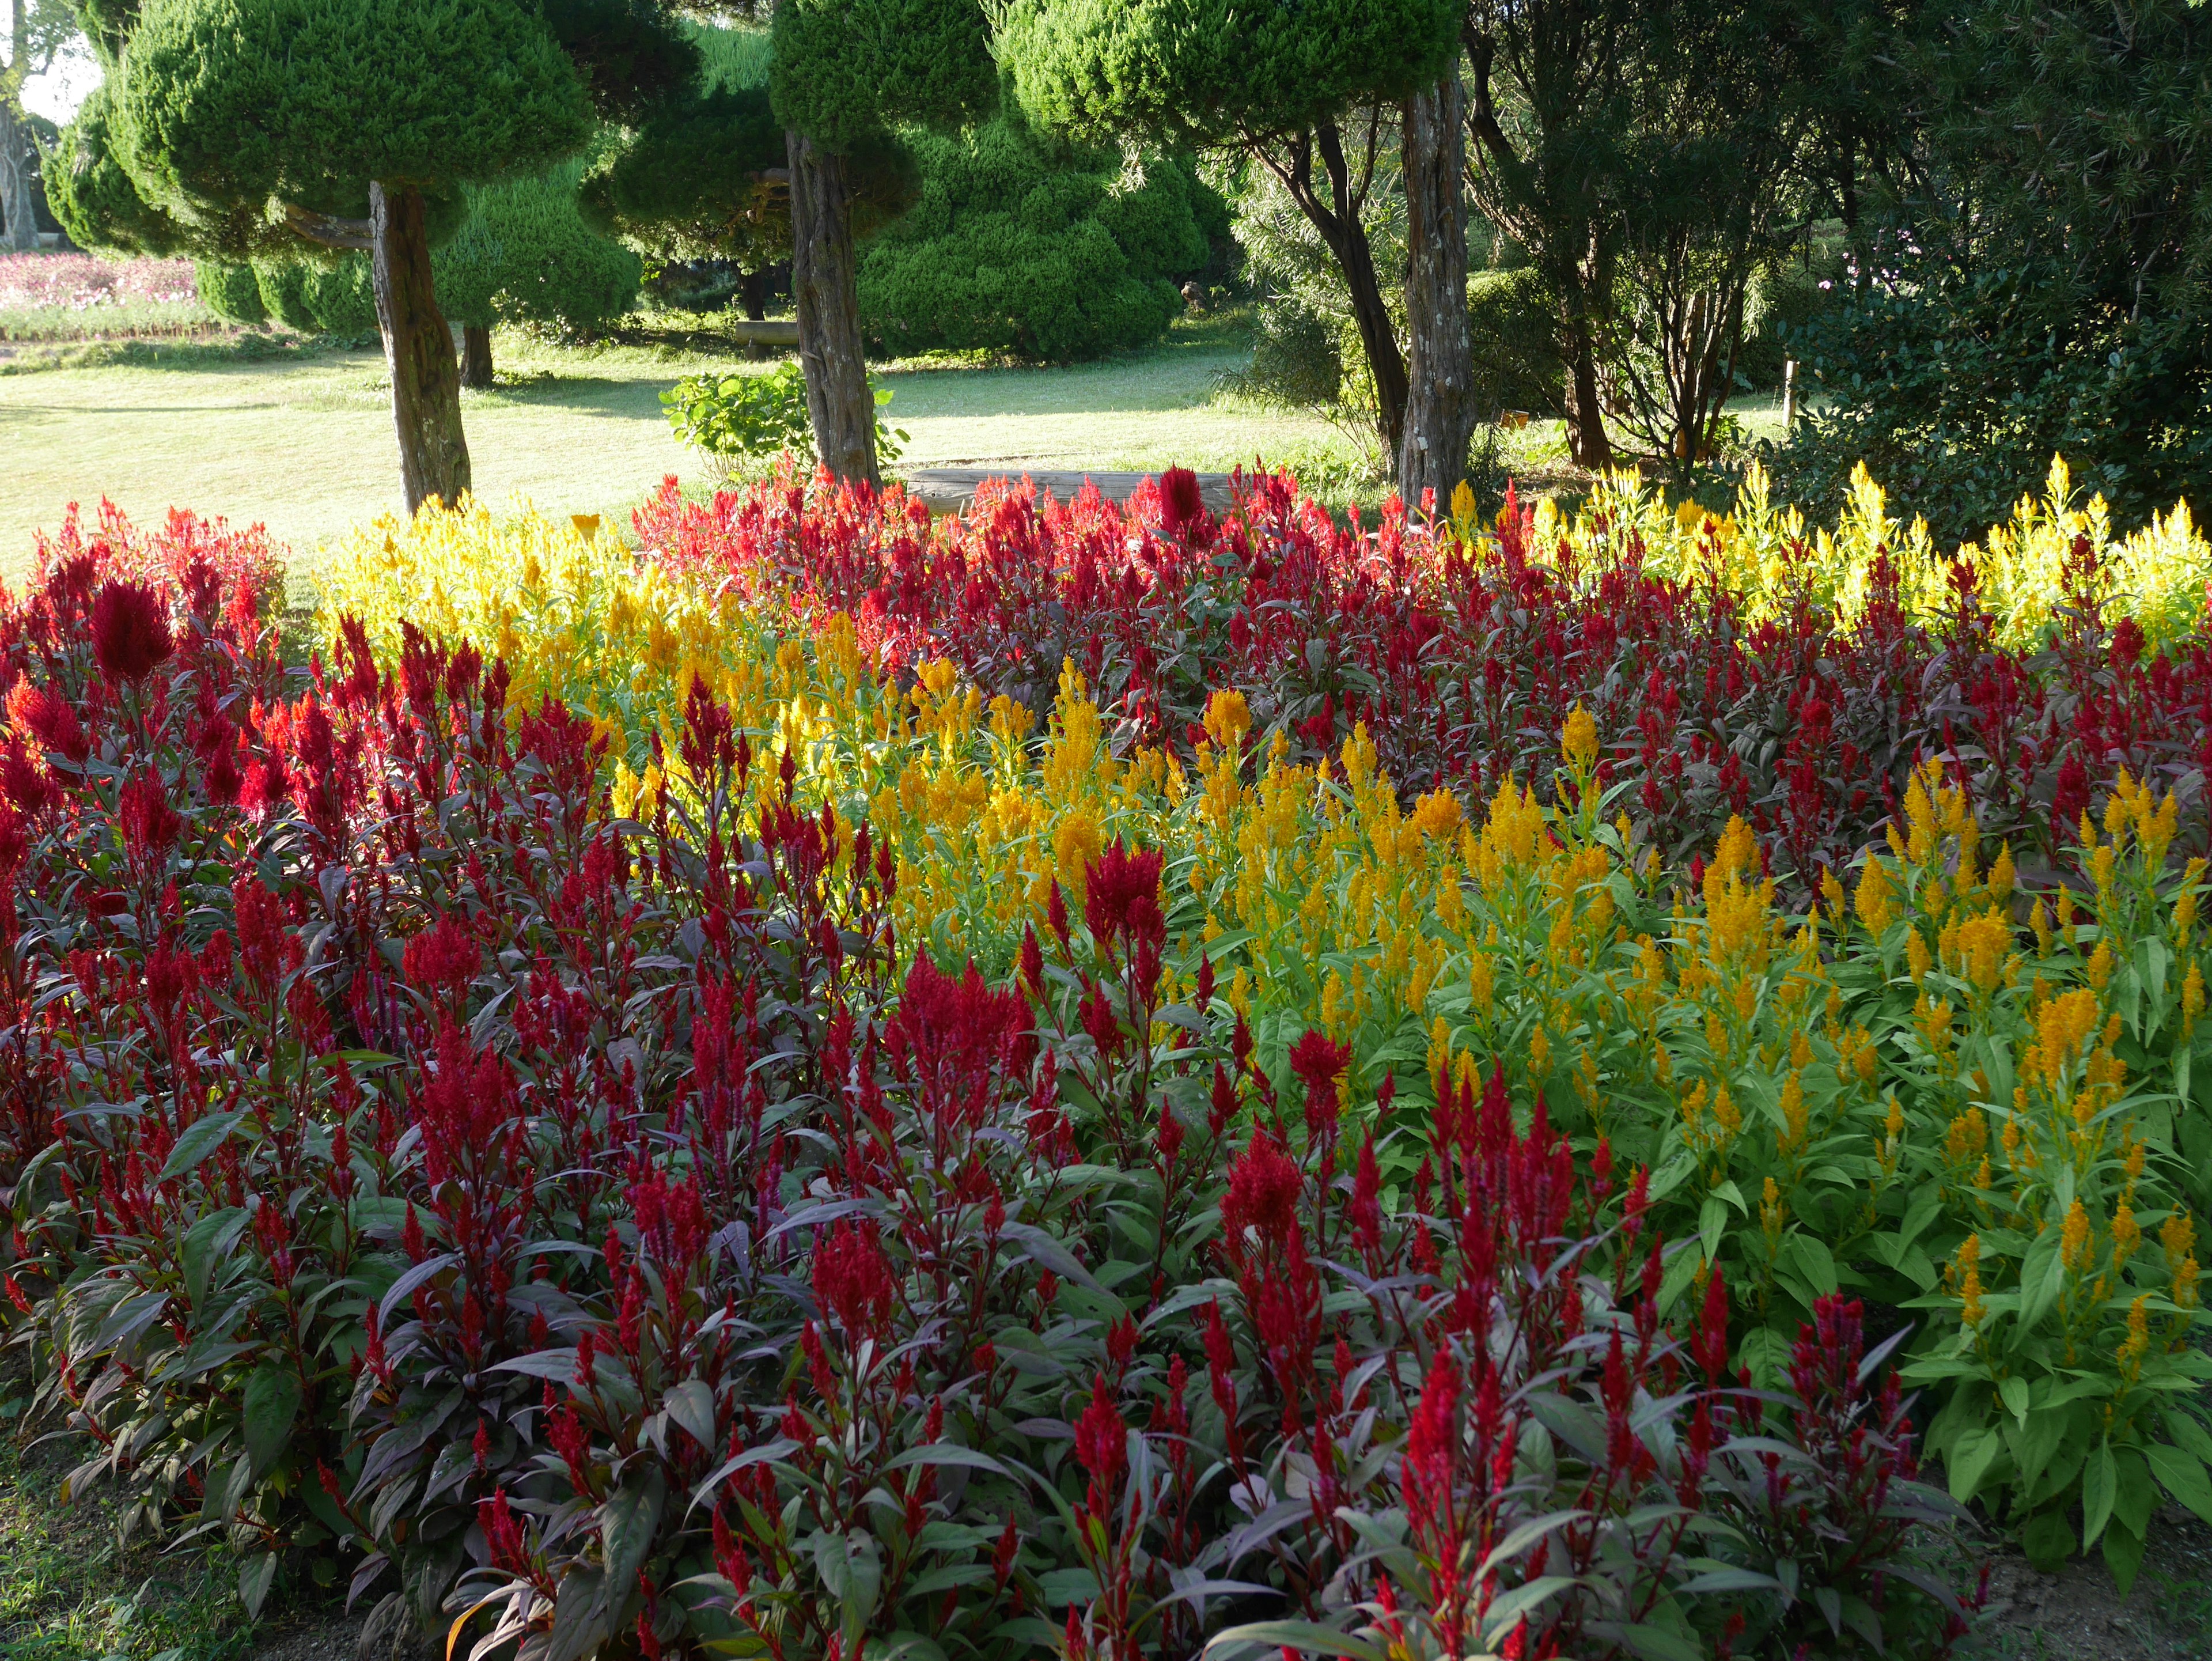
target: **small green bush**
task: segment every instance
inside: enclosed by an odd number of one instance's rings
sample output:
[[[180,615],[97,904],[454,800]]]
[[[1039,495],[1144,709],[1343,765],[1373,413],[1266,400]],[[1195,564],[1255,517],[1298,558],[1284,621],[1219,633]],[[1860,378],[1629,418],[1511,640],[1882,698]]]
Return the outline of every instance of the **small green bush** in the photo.
[[[1055,362],[1092,357],[1156,339],[1182,307],[1178,283],[1207,266],[1212,194],[1180,158],[1156,155],[1132,166],[1108,151],[1053,146],[1012,119],[1000,118],[957,137],[908,134],[922,176],[919,203],[866,250],[858,278],[863,328],[887,352],[988,349]]]
[[[1468,289],[1475,409],[1485,418],[1510,409],[1550,415],[1562,407],[1565,364],[1558,345],[1555,305],[1550,292],[1534,269],[1480,271],[1470,274]]]
[[[263,322],[269,316],[254,270],[249,265],[204,259],[194,261],[196,289],[203,303],[220,318],[230,322],[248,326]]]
[[[678,438],[716,457],[739,463],[768,460],[787,451],[805,457],[813,454],[813,438],[803,372],[796,361],[787,361],[771,372],[749,374],[685,376],[660,398]],[[877,389],[876,445],[879,461],[886,465],[898,458],[908,434],[888,426],[881,412],[893,397],[889,389]]]

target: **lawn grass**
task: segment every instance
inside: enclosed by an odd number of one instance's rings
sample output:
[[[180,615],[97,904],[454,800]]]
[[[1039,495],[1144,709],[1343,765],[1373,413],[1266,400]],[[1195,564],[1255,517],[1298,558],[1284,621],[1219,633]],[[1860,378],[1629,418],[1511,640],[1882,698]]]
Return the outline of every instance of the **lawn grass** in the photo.
[[[7,1435],[0,1438],[0,1661],[232,1661],[250,1651],[252,1632],[237,1597],[234,1573],[222,1553],[198,1549],[166,1556],[147,1541],[125,1545],[117,1536],[114,1506],[96,1494],[76,1504],[63,1503],[58,1491],[73,1457],[52,1442],[26,1451]]]
[[[230,346],[87,347],[73,364],[0,378],[0,574],[17,580],[28,567],[33,528],[57,524],[67,502],[109,496],[134,517],[152,517],[174,503],[240,522],[259,520],[296,551],[295,569],[311,573],[316,547],[349,526],[400,507],[398,471],[382,357],[370,350],[303,349],[251,334]],[[1260,408],[1218,387],[1245,351],[1233,323],[1194,319],[1156,348],[1094,364],[1051,368],[935,361],[878,366],[878,380],[895,393],[887,415],[909,435],[902,465],[1152,470],[1176,463],[1218,472],[1261,456],[1310,470],[1341,470],[1353,460],[1352,447],[1322,420]],[[502,334],[497,343],[501,384],[463,398],[478,494],[495,502],[526,496],[550,512],[607,513],[618,520],[666,473],[705,480],[708,470],[669,432],[659,394],[685,372],[765,368],[702,342],[565,348]]]

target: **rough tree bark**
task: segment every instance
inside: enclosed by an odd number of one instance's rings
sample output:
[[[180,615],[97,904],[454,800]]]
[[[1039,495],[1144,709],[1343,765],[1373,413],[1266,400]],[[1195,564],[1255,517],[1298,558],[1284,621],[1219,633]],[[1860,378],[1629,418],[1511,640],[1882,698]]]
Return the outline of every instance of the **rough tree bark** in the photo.
[[[793,240],[792,278],[799,333],[799,350],[817,453],[833,474],[850,483],[880,484],[874,438],[874,405],[867,379],[858,318],[856,255],[852,231],[850,192],[844,160],[793,130],[787,134]]]
[[[467,388],[483,389],[495,386],[495,376],[491,331],[487,326],[468,325],[462,329],[459,370],[461,385]]]
[[[36,200],[29,183],[27,161],[28,133],[4,100],[0,100],[0,222],[4,222],[4,237],[0,239],[0,246],[15,252],[33,252],[38,246]]]
[[[1614,464],[1613,452],[1604,424],[1595,344],[1587,326],[1577,317],[1570,317],[1565,323],[1567,375],[1565,389],[1565,424],[1571,459],[1579,466],[1595,472],[1610,469]]]
[[[1434,509],[1443,510],[1464,475],[1474,422],[1472,356],[1468,298],[1467,210],[1462,186],[1464,97],[1455,60],[1448,74],[1405,102],[1402,118],[1403,174],[1407,207],[1408,393],[1398,467],[1398,490],[1409,505],[1421,506],[1425,491],[1433,491]]]
[[[436,301],[423,198],[411,186],[388,191],[380,184],[371,184],[374,289],[392,386],[392,402],[408,511],[412,514],[434,496],[450,505],[471,486],[471,467],[459,406],[460,379],[452,336]]]

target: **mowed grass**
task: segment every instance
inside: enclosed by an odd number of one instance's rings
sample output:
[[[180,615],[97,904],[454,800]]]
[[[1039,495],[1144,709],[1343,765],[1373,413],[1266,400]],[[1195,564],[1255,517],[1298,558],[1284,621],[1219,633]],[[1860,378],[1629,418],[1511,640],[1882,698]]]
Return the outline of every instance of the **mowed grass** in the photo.
[[[104,495],[139,520],[179,505],[240,523],[260,521],[295,551],[295,570],[311,576],[316,549],[349,527],[402,506],[384,362],[374,350],[289,351],[260,361],[210,349],[147,347],[111,362],[0,375],[0,576],[18,581],[29,566],[34,529],[56,526],[70,501],[91,509]],[[887,416],[909,435],[901,466],[976,465],[1023,469],[1153,470],[1176,463],[1215,472],[1262,458],[1297,465],[1350,461],[1350,447],[1323,422],[1259,408],[1218,386],[1244,357],[1235,327],[1196,319],[1152,350],[1091,365],[1056,368],[915,364],[882,365],[877,378],[895,394]],[[549,512],[623,515],[666,474],[708,484],[711,472],[671,434],[659,397],[680,374],[702,369],[747,372],[769,367],[733,356],[665,346],[563,349],[501,337],[499,386],[463,397],[477,495],[494,502],[525,496]]]

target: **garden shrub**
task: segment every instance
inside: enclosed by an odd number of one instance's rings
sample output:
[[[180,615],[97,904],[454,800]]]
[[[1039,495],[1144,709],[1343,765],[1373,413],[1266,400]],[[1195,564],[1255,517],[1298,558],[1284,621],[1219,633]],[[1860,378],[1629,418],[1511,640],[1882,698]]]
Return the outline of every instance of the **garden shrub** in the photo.
[[[984,348],[1054,361],[1091,357],[1156,338],[1182,308],[1178,283],[1206,266],[1210,251],[1201,217],[1210,192],[1184,160],[1161,155],[1128,164],[1119,155],[1060,146],[1034,136],[1016,117],[1002,116],[960,136],[909,135],[921,173],[920,201],[867,246],[860,265],[862,326],[890,353]]]
[[[1534,268],[1471,272],[1468,282],[1471,341],[1474,348],[1475,407],[1487,417],[1511,410],[1547,416],[1561,409],[1565,363],[1558,344],[1558,307]]]
[[[1930,505],[1940,536],[1953,540],[2006,517],[2054,453],[2063,454],[2128,520],[2181,499],[2204,500],[2212,464],[2212,321],[2200,307],[2147,308],[2107,299],[2053,317],[2051,296],[2066,289],[2069,273],[2030,260],[1970,270],[1935,256],[1906,253],[1893,278],[1844,292],[1787,339],[1822,399],[1805,409],[1802,427],[1778,457],[1796,491],[1808,500],[1832,493],[1862,460]]]
[[[497,322],[586,331],[627,313],[635,306],[642,277],[642,263],[630,248],[586,227],[578,208],[578,192],[586,163],[579,158],[541,174],[467,190],[468,215],[453,237],[434,252],[433,263],[441,306],[453,323],[488,327]]]
[[[789,360],[776,369],[762,374],[700,374],[684,377],[659,397],[677,436],[720,460],[732,474],[764,471],[786,453],[810,452],[813,439],[803,372],[798,362]],[[886,465],[896,461],[908,435],[889,426],[882,412],[894,397],[890,388],[875,388],[875,454]]]
[[[212,312],[227,321],[249,326],[265,321],[269,313],[261,295],[258,276],[251,266],[204,259],[194,261],[195,284],[199,298]]]

